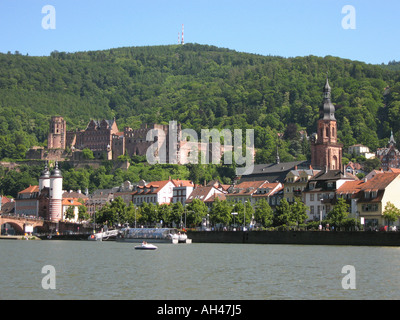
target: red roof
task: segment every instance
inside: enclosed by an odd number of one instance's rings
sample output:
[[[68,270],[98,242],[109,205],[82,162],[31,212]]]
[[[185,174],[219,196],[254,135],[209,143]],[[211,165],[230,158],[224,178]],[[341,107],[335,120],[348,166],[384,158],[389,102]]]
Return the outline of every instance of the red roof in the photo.
[[[39,192],[39,187],[38,185],[32,186],[30,185],[29,187],[19,192],[19,194],[28,193],[35,193]]]
[[[375,175],[374,177],[363,184],[360,188],[357,196],[359,200],[359,203],[368,202],[380,202],[384,194],[386,188],[392,181],[398,177],[400,173],[383,172],[383,173]],[[374,191],[378,194],[373,198],[367,198],[365,194]]]
[[[178,187],[194,187],[194,183],[192,181],[188,180],[182,180],[178,179],[176,180],[171,180],[177,188]]]
[[[336,193],[340,194],[355,193],[359,191],[364,183],[364,181],[362,180],[356,180],[354,181],[347,181],[340,186],[336,191]]]
[[[225,200],[226,200],[226,195],[222,193],[215,193],[206,200],[203,202],[214,202],[216,199],[217,198],[222,201]]]
[[[11,202],[11,199],[7,198],[9,197],[2,196],[1,199],[1,204],[3,204]]]
[[[77,200],[79,199],[73,198],[64,198],[62,201],[62,205],[65,206],[79,206],[84,205]]]
[[[276,190],[275,189],[282,183],[278,182],[270,183],[268,181],[264,183],[257,189],[268,188],[270,192],[266,193],[254,193],[253,196],[258,197],[269,196],[275,193],[283,188],[283,186],[282,186]]]
[[[133,195],[154,194],[156,194],[169,182],[171,182],[175,185],[172,180],[164,180],[162,181],[154,181],[149,183],[144,186],[140,186],[136,187],[139,188],[131,194]],[[153,192],[151,192],[151,188],[153,187]],[[141,190],[145,190],[146,188],[146,192],[145,192]]]
[[[246,181],[233,186],[232,192],[227,195],[227,196],[231,196],[250,195],[257,191],[257,189],[262,187],[266,182],[267,181]]]
[[[384,190],[400,173],[384,172],[385,173],[378,174],[374,176],[374,177],[363,184],[360,189],[363,191],[366,191],[371,189],[374,190]]]

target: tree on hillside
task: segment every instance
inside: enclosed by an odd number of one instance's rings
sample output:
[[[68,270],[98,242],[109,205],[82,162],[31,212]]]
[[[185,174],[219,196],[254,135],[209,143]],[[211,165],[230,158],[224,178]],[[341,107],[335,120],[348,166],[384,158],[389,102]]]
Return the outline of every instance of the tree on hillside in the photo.
[[[89,160],[93,160],[94,158],[94,156],[92,150],[88,149],[89,148],[84,148],[82,151],[83,157],[84,159]]]

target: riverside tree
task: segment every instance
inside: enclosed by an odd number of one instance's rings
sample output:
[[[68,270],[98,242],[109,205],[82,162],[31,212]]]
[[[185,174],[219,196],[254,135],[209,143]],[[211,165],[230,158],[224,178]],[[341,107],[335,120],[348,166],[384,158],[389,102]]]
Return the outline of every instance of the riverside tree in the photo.
[[[333,209],[327,214],[327,218],[330,219],[331,223],[334,225],[338,228],[342,225],[345,221],[349,214],[349,204],[347,204],[345,199],[341,198],[340,198],[336,200],[338,201],[337,202]]]
[[[292,220],[291,219],[291,211],[290,206],[288,202],[284,197],[280,202],[278,206],[276,206],[275,215],[274,213],[273,222],[274,226],[289,225]]]
[[[239,201],[234,206],[233,210],[238,213],[235,219],[237,224],[246,225],[250,224],[252,217],[254,214],[254,210],[250,202],[248,201],[243,202]],[[244,220],[245,217],[245,222]]]
[[[390,224],[396,221],[400,216],[400,209],[396,207],[393,203],[389,202],[386,203],[385,208],[383,214],[383,218],[387,221],[388,225],[389,227],[390,225]]]
[[[212,205],[210,212],[210,219],[213,224],[222,224],[226,226],[229,225],[232,220],[232,215],[233,209],[234,207],[232,203],[225,200],[221,200],[218,198],[216,198]]]
[[[298,227],[299,223],[304,223],[308,216],[307,217],[307,212],[308,208],[299,197],[295,197],[294,203],[290,206],[291,212],[291,220],[297,224]]]
[[[193,199],[193,201],[187,205],[185,209],[186,213],[186,225],[192,226],[196,226],[200,224],[205,217],[206,217],[208,213],[208,209],[204,202],[198,199]]]
[[[260,199],[255,207],[255,211],[254,215],[256,222],[260,223],[263,227],[268,227],[272,226],[273,220],[273,211],[268,202],[266,199]]]
[[[120,224],[125,222],[126,212],[126,205],[121,197],[117,197],[110,203],[108,203],[99,210],[96,214],[96,223],[105,224],[111,226]]]

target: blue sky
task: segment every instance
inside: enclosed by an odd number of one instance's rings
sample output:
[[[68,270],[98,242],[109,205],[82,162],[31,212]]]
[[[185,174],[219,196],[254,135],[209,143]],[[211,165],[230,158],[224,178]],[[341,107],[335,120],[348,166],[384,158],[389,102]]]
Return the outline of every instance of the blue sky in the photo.
[[[70,52],[106,49],[129,46],[161,45],[176,44],[182,23],[185,28],[185,42],[214,45],[243,52],[290,57],[311,55],[322,56],[329,55],[372,63],[386,63],[392,60],[400,61],[400,1],[396,0],[383,1],[369,0],[223,0],[85,0],[0,0],[0,52],[5,53],[9,51],[38,56],[47,55],[54,50]],[[55,9],[55,29],[43,29],[41,20],[47,16],[41,9],[46,5],[52,5]],[[342,8],[350,4],[355,10],[355,29],[344,29],[341,22],[348,14],[342,12]]]

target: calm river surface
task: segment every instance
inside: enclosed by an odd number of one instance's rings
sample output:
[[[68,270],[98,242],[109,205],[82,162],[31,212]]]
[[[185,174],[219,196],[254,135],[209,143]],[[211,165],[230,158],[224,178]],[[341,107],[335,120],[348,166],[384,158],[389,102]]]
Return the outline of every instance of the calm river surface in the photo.
[[[67,241],[54,240],[46,241],[28,241],[0,240],[0,299],[163,299],[174,300],[187,299],[196,300],[200,299],[211,300],[230,299],[234,300],[253,299],[400,299],[400,248],[385,247],[274,245],[238,244],[158,244],[158,251],[142,251],[134,250],[134,244],[113,242]],[[344,265],[353,265],[356,272],[355,282],[356,289],[342,289],[342,279],[347,275],[341,271]],[[56,288],[45,290],[42,286],[42,279],[48,275],[41,270],[46,265],[54,266],[56,273]]]

